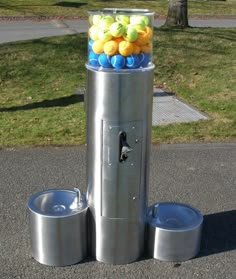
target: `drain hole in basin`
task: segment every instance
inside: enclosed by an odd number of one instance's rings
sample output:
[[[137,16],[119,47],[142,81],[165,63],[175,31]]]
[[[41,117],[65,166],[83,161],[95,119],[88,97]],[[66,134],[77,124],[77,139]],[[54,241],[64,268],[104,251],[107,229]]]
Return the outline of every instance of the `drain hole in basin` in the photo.
[[[52,208],[53,212],[58,213],[64,212],[66,209],[67,208],[63,205],[59,205],[61,204],[57,205],[54,205]]]

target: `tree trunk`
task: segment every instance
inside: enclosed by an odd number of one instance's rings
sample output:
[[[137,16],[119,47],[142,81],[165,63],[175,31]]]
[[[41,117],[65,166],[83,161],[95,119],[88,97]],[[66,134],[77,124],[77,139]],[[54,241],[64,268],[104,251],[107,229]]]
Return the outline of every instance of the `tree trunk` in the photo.
[[[183,27],[181,28],[189,27],[188,22],[188,0],[169,0],[168,14],[167,17],[165,24],[165,26],[171,27],[176,26]]]

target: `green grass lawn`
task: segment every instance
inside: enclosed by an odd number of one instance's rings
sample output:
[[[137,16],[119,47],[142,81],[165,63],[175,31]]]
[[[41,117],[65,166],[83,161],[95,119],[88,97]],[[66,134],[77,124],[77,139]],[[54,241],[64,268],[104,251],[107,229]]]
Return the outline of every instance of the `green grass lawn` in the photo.
[[[120,1],[116,0],[111,1],[73,0],[0,0],[0,16],[3,15],[13,16],[22,15],[26,16],[29,15],[46,15],[44,16],[52,15],[87,15],[87,10],[97,8],[113,7],[122,8],[147,8],[152,10],[161,15],[167,15],[168,0],[144,1],[129,1]],[[218,1],[194,0],[189,0],[189,15],[196,14],[223,15],[227,14],[236,15],[236,0]]]
[[[87,34],[79,34],[12,43],[0,45],[0,146],[25,145],[72,144],[81,144],[85,142],[85,117],[84,104],[75,93],[79,88],[85,87],[86,79],[86,70],[84,65],[87,54]],[[236,30],[224,28],[191,28],[184,30],[174,30],[156,29],[154,39],[155,85],[163,86],[176,93],[178,97],[195,106],[209,114],[210,120],[153,127],[153,143],[161,143],[199,141],[230,141],[236,138],[236,84],[235,80],[236,72]]]

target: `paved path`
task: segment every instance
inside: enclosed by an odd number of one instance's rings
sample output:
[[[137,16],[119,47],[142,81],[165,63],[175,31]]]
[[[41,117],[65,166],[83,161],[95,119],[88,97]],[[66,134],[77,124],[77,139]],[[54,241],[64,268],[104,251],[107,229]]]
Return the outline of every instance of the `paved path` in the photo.
[[[26,20],[18,21],[0,21],[0,43],[1,43],[38,38],[71,34],[78,32],[87,32],[88,26],[87,20],[63,20],[53,19],[55,20],[37,21],[30,21]],[[230,19],[191,19],[190,17],[189,22],[191,26],[200,27],[236,27],[236,18]],[[155,20],[155,26],[159,26],[163,25],[164,21],[163,19],[158,19],[160,20]]]
[[[81,278],[109,279],[132,278],[138,279],[155,278],[178,278],[191,279],[195,278],[220,279],[231,279],[236,278],[235,264],[236,260],[236,183],[236,143],[229,144],[183,144],[152,146],[149,200],[149,204],[158,201],[176,201],[188,203],[197,208],[205,215],[201,251],[197,258],[176,265],[144,257],[140,261],[127,265],[113,266],[100,263],[88,258],[83,263],[63,268],[49,267],[41,265],[31,258],[30,254],[28,214],[26,208],[27,199],[33,193],[50,188],[60,188],[77,186],[84,191],[86,190],[85,181],[85,171],[86,151],[84,147],[51,147],[22,149],[24,148],[0,150],[0,261],[1,279],[11,279],[15,278],[30,279],[54,278],[59,279]]]

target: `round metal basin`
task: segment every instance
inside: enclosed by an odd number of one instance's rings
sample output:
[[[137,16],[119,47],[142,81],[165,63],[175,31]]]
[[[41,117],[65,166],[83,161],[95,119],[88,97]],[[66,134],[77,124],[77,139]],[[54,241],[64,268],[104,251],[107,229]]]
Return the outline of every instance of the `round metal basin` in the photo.
[[[55,266],[64,266],[76,263],[84,259],[87,253],[87,222],[86,220],[87,204],[85,197],[78,189],[73,190],[59,189],[53,189],[33,194],[28,201],[28,208],[30,213],[31,248],[33,257],[39,262],[43,264]]]
[[[148,249],[151,256],[157,259],[165,261],[185,261],[195,257],[198,253],[200,248],[201,232],[203,220],[202,214],[196,209],[186,204],[169,202],[164,202],[162,203],[157,203],[150,207],[147,214],[148,222]]]

